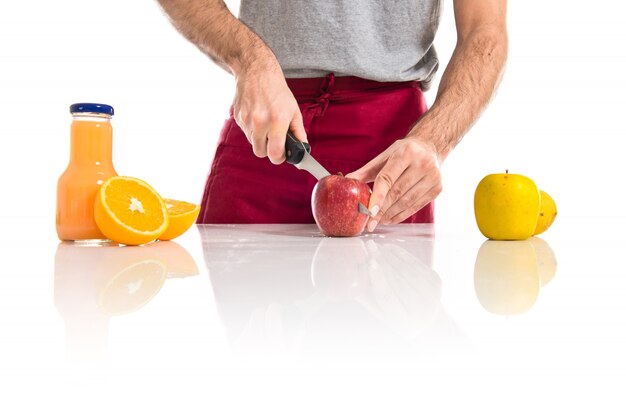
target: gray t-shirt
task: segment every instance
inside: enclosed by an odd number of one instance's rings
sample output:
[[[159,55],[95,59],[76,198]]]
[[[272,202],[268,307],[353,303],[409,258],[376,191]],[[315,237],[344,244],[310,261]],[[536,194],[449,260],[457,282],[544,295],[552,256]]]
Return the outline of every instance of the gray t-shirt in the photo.
[[[333,71],[337,76],[349,75],[377,81],[421,81],[424,90],[428,88],[438,66],[438,60],[433,42],[440,18],[441,0],[282,0],[241,0],[239,18],[262,38],[276,55],[287,78],[319,77]]]

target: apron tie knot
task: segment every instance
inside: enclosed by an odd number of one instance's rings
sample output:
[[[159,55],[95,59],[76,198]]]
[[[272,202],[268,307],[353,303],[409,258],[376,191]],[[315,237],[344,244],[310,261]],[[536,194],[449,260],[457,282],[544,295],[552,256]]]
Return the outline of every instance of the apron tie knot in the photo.
[[[328,106],[331,96],[332,98],[335,79],[334,73],[328,73],[322,81],[320,88],[320,95],[316,100],[316,102],[319,106],[319,108],[316,115],[320,116],[324,114]]]
[[[309,130],[313,117],[322,116],[325,112],[333,95],[333,91],[335,79],[334,73],[330,73],[325,76],[320,85],[319,94],[313,101],[301,107],[301,109],[305,130]]]

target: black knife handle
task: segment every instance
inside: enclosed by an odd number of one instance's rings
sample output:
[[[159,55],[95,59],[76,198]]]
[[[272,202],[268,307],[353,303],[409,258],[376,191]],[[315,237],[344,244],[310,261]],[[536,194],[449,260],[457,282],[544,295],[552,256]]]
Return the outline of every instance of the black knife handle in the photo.
[[[287,162],[294,165],[299,164],[302,160],[304,156],[304,151],[311,153],[311,148],[308,143],[299,141],[293,134],[289,129],[286,136],[285,153]]]

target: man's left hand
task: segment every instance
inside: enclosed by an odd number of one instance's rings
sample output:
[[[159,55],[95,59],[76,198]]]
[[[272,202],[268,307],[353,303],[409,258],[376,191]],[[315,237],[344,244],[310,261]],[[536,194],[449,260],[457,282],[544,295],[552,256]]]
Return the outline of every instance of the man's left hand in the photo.
[[[425,206],[437,197],[442,189],[440,162],[433,146],[417,137],[411,136],[397,141],[363,167],[345,176],[367,182],[374,182],[373,189],[370,199],[369,208],[373,215],[369,220],[367,226],[368,231],[372,232],[378,224],[393,224],[402,222]]]

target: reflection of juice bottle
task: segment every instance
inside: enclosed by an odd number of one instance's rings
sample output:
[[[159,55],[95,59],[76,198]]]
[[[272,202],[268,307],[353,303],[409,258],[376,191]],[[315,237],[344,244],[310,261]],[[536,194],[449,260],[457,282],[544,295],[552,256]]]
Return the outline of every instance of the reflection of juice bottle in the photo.
[[[115,244],[98,243],[94,244],[62,242],[58,244],[55,256],[54,285],[54,304],[65,322],[66,349],[71,360],[86,361],[98,361],[106,358],[110,317],[133,312],[143,307],[159,292],[167,277],[167,266],[160,253],[150,248],[138,247],[120,247]],[[173,247],[165,242],[164,252]]]
[[[106,238],[100,231],[95,223],[93,211],[96,194],[101,184],[110,177],[117,175],[112,163],[112,133],[111,118],[114,112],[112,107],[104,104],[88,103],[78,103],[70,106],[70,111],[72,115],[70,159],[68,167],[58,180],[57,193],[56,229],[60,240],[105,240]]]

